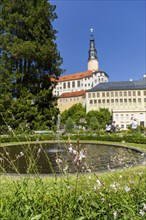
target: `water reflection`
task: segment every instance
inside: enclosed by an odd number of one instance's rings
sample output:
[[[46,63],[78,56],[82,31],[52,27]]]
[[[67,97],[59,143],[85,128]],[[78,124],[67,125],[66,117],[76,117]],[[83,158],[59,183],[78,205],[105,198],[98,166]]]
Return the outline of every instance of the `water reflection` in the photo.
[[[0,148],[0,172],[15,173],[17,172],[25,174],[26,173],[34,173],[38,172],[42,174],[59,173],[64,172],[68,172],[73,173],[78,171],[83,172],[87,172],[91,171],[95,172],[109,170],[126,167],[132,166],[136,164],[142,163],[145,159],[144,154],[131,149],[128,149],[121,147],[93,144],[81,144],[80,149],[76,149],[76,144],[72,144],[72,148],[77,150],[77,151],[82,153],[77,155],[74,153],[70,153],[69,148],[69,144],[60,144],[49,143],[41,145],[37,144],[33,145],[17,146],[13,146],[4,148]],[[79,160],[79,156],[81,160]]]

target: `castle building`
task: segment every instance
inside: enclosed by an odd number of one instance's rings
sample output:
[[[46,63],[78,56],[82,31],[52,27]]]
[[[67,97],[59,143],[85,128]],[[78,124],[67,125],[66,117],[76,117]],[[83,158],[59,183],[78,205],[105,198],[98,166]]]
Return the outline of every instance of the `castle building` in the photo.
[[[99,65],[97,53],[95,46],[94,36],[91,32],[89,51],[88,56],[88,61],[87,65],[88,67],[87,71],[66,75],[60,77],[57,81],[57,85],[53,92],[58,98],[58,107],[61,112],[68,109],[72,106],[77,103],[82,103],[83,106],[86,106],[86,112],[93,110],[97,110],[100,108],[107,108],[111,111],[113,120],[119,128],[123,130],[127,128],[131,123],[131,119],[137,119],[138,125],[142,125],[146,127],[146,76],[145,74],[141,80],[113,82],[109,82],[109,77],[107,73],[99,69]]]
[[[107,73],[99,69],[99,65],[96,48],[95,47],[95,43],[94,38],[92,33],[91,33],[89,50],[88,55],[88,65],[87,63],[88,68],[86,71],[62,76],[57,80],[57,85],[53,92],[54,95],[58,97],[58,107],[61,112],[68,109],[73,105],[80,102],[84,105],[85,105],[85,92],[100,83],[108,82],[109,77]]]
[[[57,96],[58,97],[63,93],[70,93],[79,91],[83,90],[85,91],[92,88],[93,87],[100,83],[107,82],[109,77],[105,72],[99,69],[99,65],[96,48],[95,47],[95,42],[92,34],[91,33],[90,44],[88,60],[88,70],[81,72],[76,73],[62,76],[57,80],[57,85],[53,92],[53,94]]]

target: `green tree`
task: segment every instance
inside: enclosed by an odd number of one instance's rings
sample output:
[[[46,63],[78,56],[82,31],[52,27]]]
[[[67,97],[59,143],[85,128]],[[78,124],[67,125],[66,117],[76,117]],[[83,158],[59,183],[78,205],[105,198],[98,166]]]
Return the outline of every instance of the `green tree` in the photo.
[[[73,120],[69,117],[66,122],[65,127],[65,131],[67,132],[71,132],[73,130],[74,126]]]
[[[87,126],[90,127],[94,127],[93,124],[97,124],[95,125],[96,127],[96,129],[105,129],[105,126],[107,122],[111,121],[111,114],[109,110],[105,108],[101,108],[98,110],[93,110],[89,111],[86,115]],[[95,118],[93,119],[95,119],[96,123],[93,123],[91,119]]]
[[[56,98],[53,97],[52,92],[56,82],[51,80],[51,77],[58,78],[63,71],[60,67],[62,63],[62,59],[57,48],[56,37],[57,32],[53,27],[52,23],[57,17],[55,10],[55,6],[50,4],[47,0],[2,0],[0,7],[0,28],[1,26],[0,35],[0,43],[1,47],[0,52],[0,62],[1,66],[0,71],[0,94],[0,108],[2,125],[4,122],[4,117],[12,127],[15,128],[22,122],[29,123],[32,129],[37,127],[51,127],[52,116],[53,114],[56,119],[59,112],[56,108],[57,105]],[[13,123],[14,119],[10,116],[16,117]]]
[[[80,123],[80,119],[85,118],[86,114],[86,113],[85,109],[81,103],[78,103],[72,106],[72,107],[67,110],[66,109],[63,113],[62,111],[61,117],[61,121],[64,125],[66,121],[69,117],[73,119],[72,120],[76,123],[74,124],[80,125],[81,121]]]
[[[98,121],[96,117],[92,117],[90,120],[89,125],[90,129],[94,131],[97,130],[98,126]]]

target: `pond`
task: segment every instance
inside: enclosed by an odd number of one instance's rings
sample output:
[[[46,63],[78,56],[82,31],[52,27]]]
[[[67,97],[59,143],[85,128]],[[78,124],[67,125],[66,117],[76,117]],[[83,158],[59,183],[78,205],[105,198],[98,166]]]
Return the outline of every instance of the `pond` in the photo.
[[[142,164],[146,159],[144,154],[138,151],[118,146],[105,145],[95,144],[83,143],[77,146],[77,144],[61,143],[44,143],[46,144],[41,144],[21,145],[5,147],[6,148],[0,148],[0,173],[18,173],[22,174],[31,173],[50,174],[54,173],[58,174],[64,172],[74,173],[78,171],[79,172],[99,172],[121,168],[127,168],[138,164]]]

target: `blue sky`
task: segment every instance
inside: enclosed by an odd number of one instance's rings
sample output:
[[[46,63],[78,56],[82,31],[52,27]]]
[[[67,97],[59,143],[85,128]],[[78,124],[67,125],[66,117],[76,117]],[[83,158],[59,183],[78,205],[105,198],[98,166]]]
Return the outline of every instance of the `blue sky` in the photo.
[[[62,68],[67,70],[64,74],[70,74],[87,70],[87,65],[90,35],[90,28],[94,28],[94,36],[97,53],[99,61],[99,68],[104,71],[109,75],[109,81],[125,81],[131,79],[136,80],[141,79],[144,73],[146,73],[146,0],[79,0],[50,0],[50,3],[57,6],[56,11],[58,17],[53,24],[54,28],[58,31],[57,38],[57,42],[58,48],[64,61],[62,67]]]

